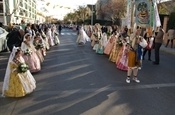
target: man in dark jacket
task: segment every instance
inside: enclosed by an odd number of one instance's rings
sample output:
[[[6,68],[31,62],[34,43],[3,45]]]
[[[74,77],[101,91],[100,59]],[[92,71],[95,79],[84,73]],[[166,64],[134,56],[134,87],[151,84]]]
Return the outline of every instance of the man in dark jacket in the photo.
[[[160,61],[159,52],[161,46],[163,42],[164,31],[161,26],[159,29],[159,31],[156,36],[155,39],[155,61],[153,63],[154,65],[158,65]]]
[[[15,30],[12,30],[7,36],[7,45],[10,51],[12,51],[13,47],[13,46],[20,47],[21,47],[21,43],[23,42],[24,30],[20,29],[20,30],[13,29]]]
[[[61,23],[58,27],[59,33],[60,36],[61,34],[61,32],[62,28]]]

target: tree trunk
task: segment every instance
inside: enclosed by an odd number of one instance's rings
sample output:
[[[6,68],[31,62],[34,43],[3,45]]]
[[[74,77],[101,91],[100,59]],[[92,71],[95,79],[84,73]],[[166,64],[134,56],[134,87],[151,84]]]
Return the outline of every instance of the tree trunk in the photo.
[[[6,15],[7,21],[7,25],[10,25],[11,23],[11,19],[12,15],[10,14],[11,15]]]

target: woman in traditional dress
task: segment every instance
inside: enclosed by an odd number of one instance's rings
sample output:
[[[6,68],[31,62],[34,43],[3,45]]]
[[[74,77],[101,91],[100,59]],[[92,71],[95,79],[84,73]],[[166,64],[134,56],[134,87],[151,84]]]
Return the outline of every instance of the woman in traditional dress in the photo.
[[[97,42],[98,44],[98,31],[95,29],[94,29],[91,35],[91,47],[94,48],[94,46]]]
[[[34,36],[33,44],[35,47],[37,56],[39,57],[41,64],[44,60],[43,53],[43,50],[44,46],[42,42],[40,42],[41,40],[41,38],[39,34],[38,34]]]
[[[88,30],[87,34],[90,38],[92,34],[92,26],[90,25],[89,24],[88,29]]]
[[[24,53],[24,54],[23,56],[25,61],[29,66],[30,71],[33,73],[33,72],[37,72],[41,70],[41,67],[39,58],[36,53],[36,50],[33,44],[33,40],[32,42],[30,34],[26,34],[24,37],[24,40],[21,45],[21,49]]]
[[[98,30],[96,34],[97,36],[96,36],[96,39],[94,43],[94,47],[93,47],[93,50],[95,50],[97,54],[99,52],[101,55],[103,50],[103,47],[102,47],[102,40],[101,39],[102,39],[102,31],[101,31],[100,27],[98,28]],[[100,49],[100,50],[99,49]],[[99,51],[98,51],[99,50]]]
[[[107,41],[107,34],[105,33],[103,33],[101,39],[100,39],[98,44],[94,45],[97,47],[94,47],[94,50],[96,50],[96,53],[101,54],[105,53],[104,52],[104,48],[106,47]]]
[[[54,43],[56,45],[60,44],[60,41],[58,37],[59,34],[58,33],[56,30],[56,28],[54,24],[53,27],[51,29],[52,34]]]
[[[78,37],[76,41],[78,45],[83,45],[87,42],[85,41],[90,41],[90,39],[87,35],[82,26],[80,30],[79,29],[79,33]]]
[[[127,43],[129,43],[129,41],[127,42],[127,41],[125,38],[123,41],[122,39],[122,44],[123,44],[119,54],[116,61],[116,67],[121,70],[126,71],[128,70],[128,44]]]
[[[109,38],[106,46],[104,50],[104,54],[109,55],[110,55],[111,52],[115,41],[115,34],[117,33],[113,33]]]
[[[46,51],[47,50],[51,49],[50,48],[49,41],[46,35],[42,29],[40,29],[39,32],[41,35]]]
[[[120,41],[119,34],[115,33],[116,35],[114,40],[114,44],[111,52],[109,58],[110,61],[115,62],[116,62],[117,57],[121,47],[120,43],[119,45]]]
[[[22,97],[26,95],[27,94],[31,93],[36,87],[36,82],[32,75],[28,69],[22,56],[22,51],[18,48],[14,47],[12,52],[9,58],[9,59],[5,75],[3,85],[2,91],[2,95],[6,97]]]
[[[42,46],[41,51],[43,57],[46,56],[46,50],[47,50],[46,46],[47,48],[46,43],[42,36],[42,33],[38,32],[37,31],[36,35],[38,39],[38,41],[41,45],[42,43],[43,48]]]
[[[97,24],[94,25],[94,29],[91,35],[91,45],[93,49],[95,50],[96,50],[96,46],[95,46],[97,43],[98,45],[99,40],[101,37],[102,36],[101,25],[97,23]],[[95,47],[95,49],[94,49],[94,45]]]
[[[55,45],[54,42],[53,36],[52,35],[51,28],[46,28],[46,37],[48,38],[48,42],[50,46],[50,47]]]

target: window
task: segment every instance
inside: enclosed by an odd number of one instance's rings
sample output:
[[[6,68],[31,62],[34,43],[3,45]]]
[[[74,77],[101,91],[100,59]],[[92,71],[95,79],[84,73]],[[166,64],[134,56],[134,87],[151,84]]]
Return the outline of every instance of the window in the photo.
[[[23,2],[21,0],[20,5],[22,8],[23,6]]]
[[[29,11],[31,11],[31,7],[29,5]]]
[[[0,3],[0,13],[3,13],[3,5],[4,4]]]
[[[27,9],[27,4],[25,2],[25,9]]]
[[[25,16],[28,17],[28,11],[25,11]]]

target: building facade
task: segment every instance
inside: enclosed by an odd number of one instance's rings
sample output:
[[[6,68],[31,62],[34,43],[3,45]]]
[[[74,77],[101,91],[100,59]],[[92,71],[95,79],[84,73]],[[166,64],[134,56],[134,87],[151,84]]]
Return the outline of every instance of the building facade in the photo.
[[[42,15],[44,14],[42,13],[38,11],[37,10],[36,21],[35,23],[40,24],[41,23],[45,23],[46,21],[46,16]]]
[[[6,22],[4,18],[6,17],[4,17],[5,13],[5,11],[4,7],[5,9],[4,4],[4,0],[0,0],[0,23],[1,21],[4,25]]]
[[[0,0],[0,22],[1,22],[6,25],[8,25],[10,23],[20,23],[22,19],[23,20],[27,23],[35,23],[36,21],[36,17],[37,13],[36,8],[36,0]]]

